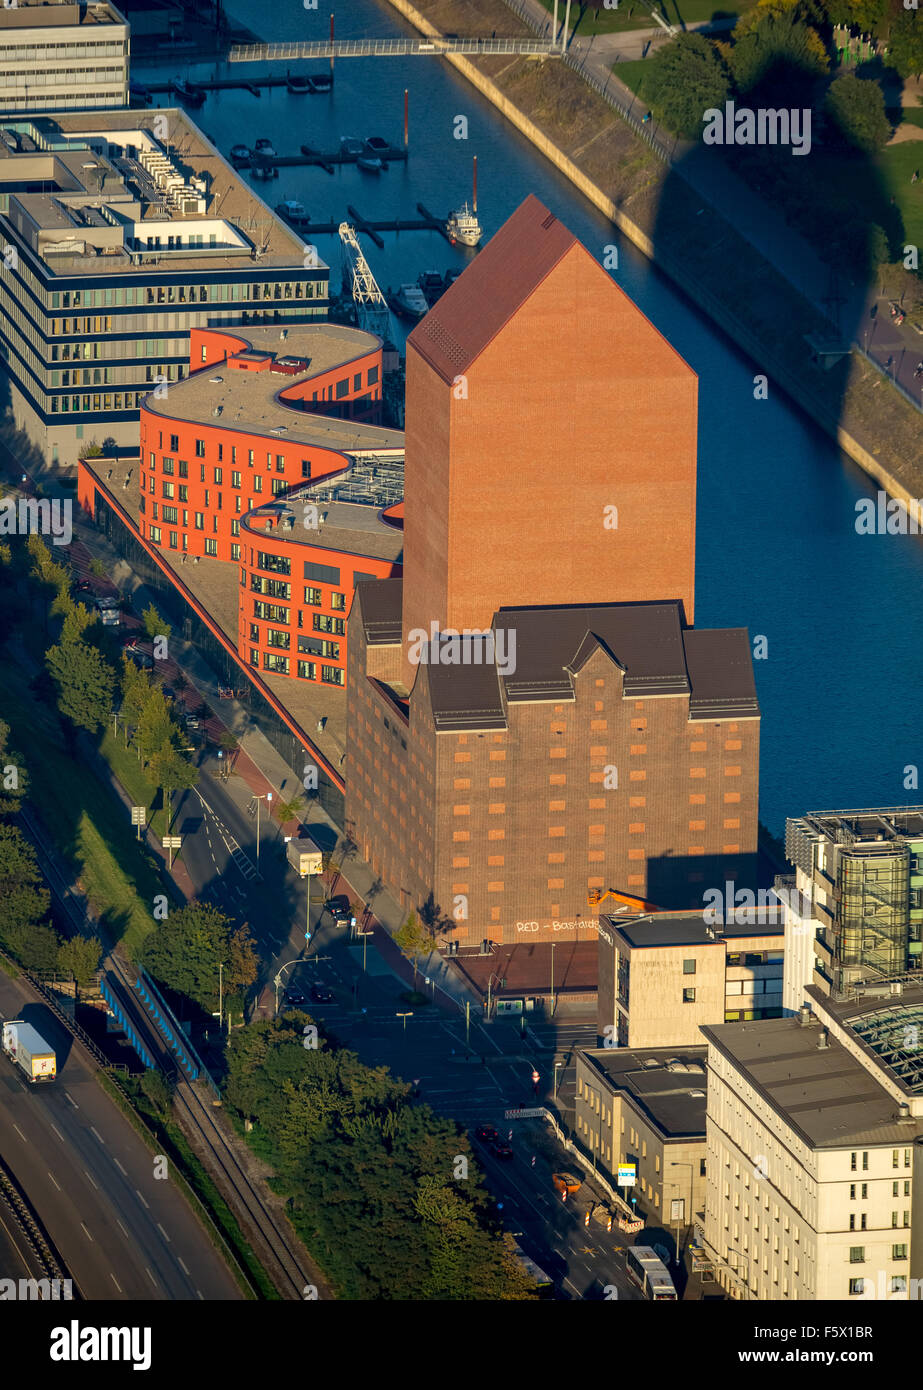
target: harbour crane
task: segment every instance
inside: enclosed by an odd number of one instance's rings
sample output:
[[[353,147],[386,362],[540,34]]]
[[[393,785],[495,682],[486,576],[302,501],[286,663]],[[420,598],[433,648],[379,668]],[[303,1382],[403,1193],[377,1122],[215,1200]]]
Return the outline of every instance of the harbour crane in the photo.
[[[344,251],[344,281],[347,266],[351,275],[351,293],[355,305],[357,326],[387,341],[390,335],[390,314],[386,299],[380,289],[360,247],[354,227],[348,223],[339,224],[338,232]]]

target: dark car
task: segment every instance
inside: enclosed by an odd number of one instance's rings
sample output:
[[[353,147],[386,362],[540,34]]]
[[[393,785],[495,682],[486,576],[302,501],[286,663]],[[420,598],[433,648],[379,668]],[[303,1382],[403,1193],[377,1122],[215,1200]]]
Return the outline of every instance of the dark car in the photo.
[[[512,1160],[514,1155],[512,1145],[507,1141],[497,1138],[491,1145],[492,1152],[496,1158],[506,1161]]]
[[[79,580],[75,587],[77,593],[85,593],[93,591],[93,586],[90,580],[86,579]]]
[[[352,909],[348,897],[344,894],[338,894],[326,900],[325,907],[337,923],[348,922],[352,915]]]
[[[481,1125],[476,1128],[475,1133],[476,1139],[486,1144],[492,1144],[500,1139],[495,1127],[488,1125]]]
[[[310,992],[311,1001],[318,1003],[330,1003],[334,1001],[334,993],[329,989],[320,985],[312,985]]]
[[[152,670],[154,665],[152,657],[136,646],[132,646],[125,649],[124,655],[143,670]]]
[[[306,1002],[304,994],[296,989],[288,989],[285,995],[286,1002],[293,1005],[302,1005]]]
[[[183,717],[186,728],[190,730],[199,730],[201,722],[199,716],[193,713],[186,713]]]

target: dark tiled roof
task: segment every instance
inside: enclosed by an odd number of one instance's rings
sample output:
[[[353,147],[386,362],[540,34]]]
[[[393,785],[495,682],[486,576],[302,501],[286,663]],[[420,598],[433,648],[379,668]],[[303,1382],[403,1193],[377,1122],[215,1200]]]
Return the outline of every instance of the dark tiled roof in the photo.
[[[755,716],[759,714],[748,634],[746,629],[687,630],[684,634],[687,667],[692,688],[689,717],[700,719]]]
[[[356,585],[356,598],[359,604],[368,645],[392,645],[400,642],[402,637],[402,579],[397,578],[362,581]]]
[[[407,345],[417,351],[448,384],[459,374],[464,373],[568,251],[579,244],[573,235],[534,195],[529,195],[462,274],[412,332]]]
[[[496,665],[449,666],[429,665],[428,674],[431,703],[437,731],[504,729],[507,724]]]

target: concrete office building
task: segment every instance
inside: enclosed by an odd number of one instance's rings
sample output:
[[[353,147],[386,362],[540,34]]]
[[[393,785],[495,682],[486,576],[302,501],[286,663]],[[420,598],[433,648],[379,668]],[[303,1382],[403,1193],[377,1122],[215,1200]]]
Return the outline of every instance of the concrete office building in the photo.
[[[705,1180],[706,1048],[702,1045],[694,1048],[621,1048],[577,1049],[576,1058],[575,1132],[580,1145],[613,1185],[619,1164],[635,1165],[635,1184],[619,1189],[626,1201],[636,1198],[636,1211],[651,1225],[672,1227],[682,1247],[684,1231],[704,1208]]]
[[[122,13],[108,0],[20,0],[4,6],[0,18],[0,115],[127,107],[130,29]]]
[[[721,925],[707,925],[701,911],[654,914],[630,919],[601,914],[598,927],[599,988],[597,1009],[599,1038],[619,1047],[639,1048],[699,1045],[701,1025],[779,1017],[782,1011],[783,935],[782,906],[755,910],[755,922],[747,922],[745,912]]]
[[[785,852],[795,867],[795,877],[790,881],[785,923],[785,967],[784,1006],[795,1013],[804,1001],[806,986],[815,985],[823,992],[841,996],[856,981],[875,975],[882,979],[923,968],[923,807],[897,807],[813,814],[787,820]]]
[[[702,1028],[708,1046],[705,1246],[722,1284],[733,1297],[770,1301],[908,1298],[923,1273],[923,1244],[913,1233],[920,1230],[923,1085],[919,1079],[899,1082],[872,1048],[861,1042],[856,1027],[871,1010],[867,1000],[834,1028],[826,1014],[818,1019],[807,1009],[798,1017]]]
[[[728,879],[752,883],[756,852],[759,718],[746,630],[696,631],[690,626],[694,567],[695,377],[629,299],[552,214],[530,196],[408,339],[404,578],[359,587],[351,623],[347,712],[347,821],[361,852],[408,909],[434,896],[462,941],[547,941],[577,930],[595,891],[615,886],[667,907],[693,905]],[[489,636],[468,647],[450,632],[473,628]]]
[[[289,324],[326,319],[328,270],[257,197],[181,110],[102,111],[9,121],[0,126],[0,235],[9,267],[0,278],[0,331],[15,419],[52,464],[73,465],[85,444],[111,439],[123,452],[137,452],[140,399],[154,388],[167,389],[186,373],[190,329],[203,326]]]

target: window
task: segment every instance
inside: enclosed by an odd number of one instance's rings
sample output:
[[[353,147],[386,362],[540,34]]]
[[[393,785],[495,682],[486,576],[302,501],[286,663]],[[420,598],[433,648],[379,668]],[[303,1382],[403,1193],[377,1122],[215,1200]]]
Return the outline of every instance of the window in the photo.
[[[164,456],[162,460],[162,472],[167,475],[174,475],[175,464],[173,458]]]
[[[907,1280],[905,1275],[896,1275],[891,1277],[890,1284],[890,1291],[893,1293],[907,1293]]]
[[[167,499],[172,499],[175,494],[175,485],[171,482],[166,481],[162,483],[162,496]]]
[[[868,1171],[869,1163],[869,1158],[868,1151],[862,1151],[862,1171]]]
[[[195,442],[195,455],[200,458],[205,456],[205,441],[198,438]]]
[[[170,447],[172,452],[177,452],[179,445],[179,439],[177,435],[171,433],[170,438]]]
[[[161,529],[158,527],[150,526],[149,537],[151,541],[159,544],[161,541]]]
[[[377,383],[379,378],[379,369],[377,365],[368,369],[367,376],[367,385],[372,385]]]
[[[325,614],[312,614],[313,622],[313,630],[338,635],[345,635],[345,619],[333,617]]]
[[[194,512],[194,525],[195,529],[204,530],[204,514],[201,512]]]
[[[232,470],[231,475],[231,481],[232,487],[237,489],[241,488],[241,472]]]
[[[205,543],[205,555],[217,557],[217,540],[210,538],[206,538]]]
[[[861,1263],[865,1262],[865,1247],[850,1247],[850,1252],[849,1259],[850,1263]]]
[[[682,965],[683,975],[692,975],[696,973],[696,959],[684,959]]]
[[[178,472],[180,477],[188,478],[188,462],[183,460],[178,460]]]
[[[861,1278],[851,1278],[849,1281],[849,1292],[850,1296],[862,1296],[864,1292],[865,1280]]]
[[[319,588],[306,586],[304,590],[304,603],[319,606],[323,603],[323,596],[322,592]]]
[[[320,583],[326,583],[338,587],[340,583],[340,568],[305,561],[303,577],[306,581],[312,581]]]
[[[302,478],[307,479],[311,479],[311,461],[302,458],[301,463],[301,470]]]
[[[214,483],[217,485],[221,485],[223,481],[223,470],[220,466],[213,469],[214,479]]]
[[[344,593],[336,592],[332,592],[330,597],[331,609],[345,612],[346,604],[346,597]]]
[[[857,1169],[857,1152],[851,1152],[850,1157],[850,1165],[851,1171],[855,1172]]]
[[[230,548],[231,552],[231,559],[237,562],[240,558],[241,548],[240,544],[236,544],[232,543]]]
[[[268,628],[266,635],[266,645],[287,650],[290,646],[290,635],[287,631],[280,629]]]
[[[284,456],[277,454],[275,458],[275,469],[277,473],[284,473],[285,467]]]
[[[695,1002],[696,992],[694,988],[683,988],[683,1003]]]
[[[891,1258],[895,1261],[900,1261],[908,1259],[908,1246],[905,1244],[896,1244],[892,1246],[892,1253]]]
[[[178,518],[178,512],[176,507],[164,505],[161,510],[162,520],[167,523],[177,524]]]
[[[272,671],[282,674],[289,675],[289,658],[280,654],[266,652],[263,657],[263,666],[265,670]]]
[[[344,682],[344,673],[342,668],[333,667],[324,665],[321,668],[321,681],[331,684],[343,686]]]
[[[291,562],[289,558],[277,556],[262,552],[257,552],[257,568],[271,573],[286,574],[291,574]]]
[[[297,664],[298,676],[303,679],[316,680],[316,664],[312,662],[304,661],[299,660]]]

